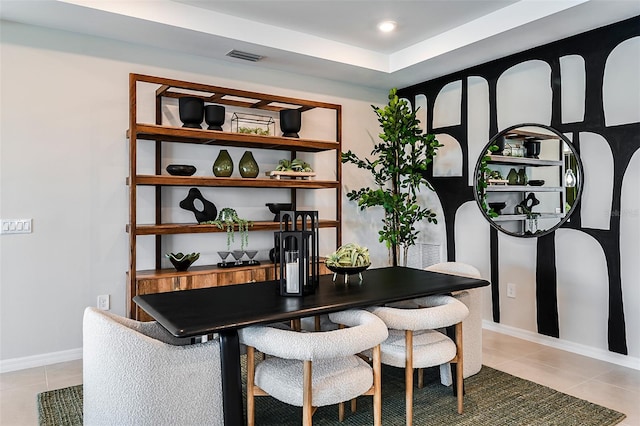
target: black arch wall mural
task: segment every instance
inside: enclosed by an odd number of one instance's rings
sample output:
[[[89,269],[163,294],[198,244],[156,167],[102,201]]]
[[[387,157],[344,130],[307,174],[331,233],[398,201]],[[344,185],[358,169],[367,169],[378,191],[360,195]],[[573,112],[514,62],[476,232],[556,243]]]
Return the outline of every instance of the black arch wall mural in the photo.
[[[497,82],[502,73],[514,66],[530,60],[544,61],[551,68],[551,126],[563,133],[572,135],[573,146],[580,152],[579,133],[588,132],[602,136],[609,144],[613,158],[613,195],[609,230],[583,228],[579,208],[562,227],[581,231],[587,234],[600,244],[606,259],[609,283],[608,318],[608,346],[610,351],[627,354],[621,278],[620,233],[620,214],[623,177],[632,156],[640,147],[640,122],[606,127],[603,103],[603,84],[606,60],[614,48],[624,41],[640,35],[640,15],[627,20],[538,47],[399,90],[398,94],[414,103],[417,95],[426,95],[428,117],[433,117],[435,99],[442,88],[450,82],[462,81],[460,125],[434,129],[431,119],[426,126],[428,132],[449,134],[460,143],[463,156],[462,176],[434,177],[432,168],[427,176],[440,198],[445,218],[447,241],[447,258],[451,261],[455,260],[455,218],[457,210],[462,204],[474,200],[473,188],[469,186],[469,173],[468,162],[477,160],[468,158],[468,77],[482,77],[487,81],[489,98],[489,132],[486,136],[486,142],[498,132],[498,115],[496,103]],[[538,333],[559,338],[554,233],[538,238],[536,269],[536,307]],[[561,100],[560,57],[577,54],[585,60],[585,103],[584,120],[577,122],[563,123],[561,113]],[[498,284],[499,280],[498,271],[499,260],[497,230],[490,228],[492,297],[494,321],[500,322]]]

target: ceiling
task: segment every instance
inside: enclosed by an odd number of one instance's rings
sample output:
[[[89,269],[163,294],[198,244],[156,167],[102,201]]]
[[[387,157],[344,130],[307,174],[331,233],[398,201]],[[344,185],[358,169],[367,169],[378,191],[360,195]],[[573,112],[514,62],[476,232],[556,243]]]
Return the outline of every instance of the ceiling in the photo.
[[[322,0],[0,0],[0,19],[108,38],[258,67],[263,67],[321,77],[385,90],[391,87],[403,87],[638,15],[640,15],[640,1],[633,0]],[[225,56],[232,49],[264,56],[259,62],[250,62]],[[396,32],[382,35],[375,25],[386,18],[398,23]]]

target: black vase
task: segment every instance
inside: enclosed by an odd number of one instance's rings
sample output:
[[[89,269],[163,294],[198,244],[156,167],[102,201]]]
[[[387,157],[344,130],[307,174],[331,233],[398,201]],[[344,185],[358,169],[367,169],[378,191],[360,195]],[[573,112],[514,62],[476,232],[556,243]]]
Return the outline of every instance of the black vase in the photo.
[[[218,105],[206,105],[204,111],[204,116],[205,120],[208,125],[208,130],[214,130],[223,131],[222,126],[225,121],[225,107]]]
[[[526,150],[526,157],[531,158],[538,158],[538,157],[540,153],[541,142],[538,140],[527,140],[524,142],[524,146]]]
[[[301,125],[301,111],[297,109],[284,109],[280,111],[280,127],[283,133],[283,137],[290,137],[299,138],[298,132],[300,131]]]
[[[182,127],[191,128],[200,128],[204,118],[204,103],[203,99],[195,97],[181,97],[179,100],[179,113],[180,119],[183,123]]]

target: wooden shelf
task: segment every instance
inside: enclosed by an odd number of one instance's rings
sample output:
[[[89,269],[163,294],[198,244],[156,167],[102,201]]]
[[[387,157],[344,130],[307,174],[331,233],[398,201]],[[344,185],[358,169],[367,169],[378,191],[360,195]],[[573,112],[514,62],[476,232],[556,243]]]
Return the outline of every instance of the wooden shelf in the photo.
[[[167,235],[176,234],[207,233],[226,232],[226,230],[218,228],[216,225],[191,223],[174,223],[170,224],[163,224],[155,225],[149,224],[137,225],[135,235]],[[253,224],[249,229],[251,231],[275,231],[279,230],[279,222],[259,221],[254,221]],[[334,228],[338,226],[339,222],[335,220],[319,220],[319,228]],[[127,224],[126,232],[130,232],[130,226]]]
[[[497,222],[512,221],[521,221],[527,219],[527,216],[524,214],[509,214],[505,215],[501,215],[492,219]],[[540,213],[535,219],[540,219],[559,218],[563,217],[563,214],[559,213]]]
[[[490,155],[489,163],[495,164],[518,165],[523,165],[536,167],[543,166],[562,166],[564,162],[557,160],[551,160],[539,159],[523,157],[503,156],[497,155]]]
[[[488,185],[486,189],[487,192],[563,192],[564,188],[560,187],[532,186],[522,185]]]
[[[237,187],[260,188],[280,188],[303,189],[326,189],[339,188],[340,184],[338,181],[312,180],[280,180],[265,178],[225,178],[212,176],[208,177],[204,176],[190,176],[186,177],[182,176],[158,175],[137,175],[135,181],[137,185],[162,186],[190,186],[213,187]],[[127,186],[131,180],[127,177]]]
[[[242,147],[251,148],[308,152],[318,152],[339,149],[339,142],[272,136],[264,136],[252,134],[229,132],[210,130],[136,123],[136,139],[195,144]],[[127,138],[131,138],[131,131],[127,129]]]

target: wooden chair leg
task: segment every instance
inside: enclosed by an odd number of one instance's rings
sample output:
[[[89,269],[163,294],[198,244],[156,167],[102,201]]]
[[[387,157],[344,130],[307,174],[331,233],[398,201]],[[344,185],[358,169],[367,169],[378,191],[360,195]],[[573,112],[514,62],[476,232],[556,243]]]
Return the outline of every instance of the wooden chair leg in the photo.
[[[418,382],[417,386],[420,390],[421,389],[424,387],[423,368],[418,368],[417,370]]]
[[[247,363],[247,426],[254,426],[255,410],[255,396],[254,398],[255,374],[254,348],[248,345],[246,349]]]
[[[343,422],[344,420],[345,411],[344,402],[340,402],[338,405],[338,416],[339,422]]]
[[[462,322],[456,324],[456,339],[457,355],[456,368],[457,384],[456,382],[457,390],[457,403],[458,413],[461,414],[463,413],[464,382],[463,355],[462,328]]]
[[[320,316],[316,315],[314,318],[314,328],[316,332],[321,331],[321,320]]]
[[[304,361],[303,378],[303,426],[312,426],[312,416],[313,412],[312,401],[312,362],[307,360],[308,361]]]
[[[381,350],[380,345],[373,348],[373,368],[374,390],[373,400],[374,416],[374,426],[381,426],[382,409],[381,378],[382,373],[381,370]],[[352,411],[355,412],[355,398],[352,401]]]
[[[412,426],[413,410],[413,338],[413,334],[411,330],[406,330],[405,333],[406,357],[405,374],[405,394],[406,416],[406,426]]]
[[[357,411],[357,399],[355,398],[354,397],[351,401],[351,412],[354,413]]]

